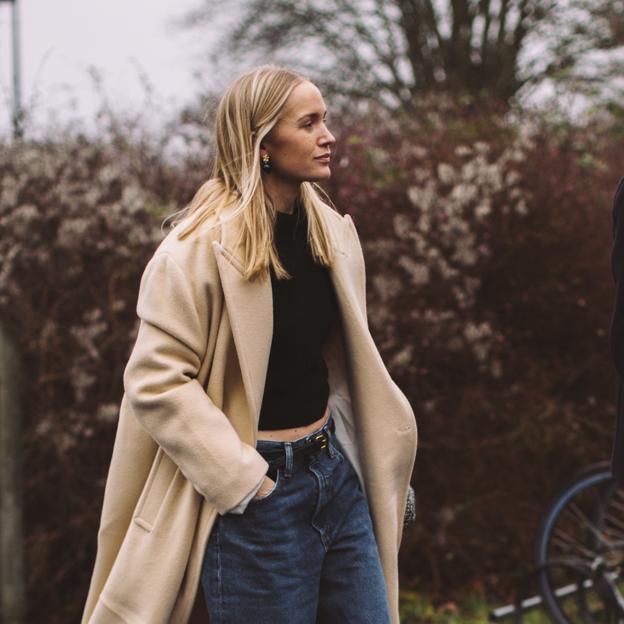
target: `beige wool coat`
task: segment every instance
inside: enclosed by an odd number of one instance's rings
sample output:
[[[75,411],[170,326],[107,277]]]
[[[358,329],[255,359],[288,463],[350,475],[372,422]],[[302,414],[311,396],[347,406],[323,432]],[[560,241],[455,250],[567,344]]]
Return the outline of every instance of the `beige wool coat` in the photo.
[[[188,223],[184,220],[167,234],[146,266],[139,287],[137,314],[140,319],[137,337],[123,375],[124,390],[110,466],[107,477],[97,542],[97,553],[81,624],[180,624],[208,622],[200,579],[204,550],[217,514],[232,508],[256,485],[269,466],[255,448],[257,431],[273,329],[272,291],[269,279],[246,282],[241,273],[242,249],[235,247],[236,221],[222,222],[210,232],[203,225],[183,241],[176,240],[176,233]],[[340,307],[340,318],[324,349],[330,384],[329,406],[336,421],[336,435],[358,475],[368,501],[387,588],[392,624],[398,624],[398,557],[407,492],[416,455],[417,431],[414,414],[408,400],[389,375],[368,329],[365,293],[365,265],[360,243],[352,218],[327,207],[321,212],[337,251],[330,273]]]

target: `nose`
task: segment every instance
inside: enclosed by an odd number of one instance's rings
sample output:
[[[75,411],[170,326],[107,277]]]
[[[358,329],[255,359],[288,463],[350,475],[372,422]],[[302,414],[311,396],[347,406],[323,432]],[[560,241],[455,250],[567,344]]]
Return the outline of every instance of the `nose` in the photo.
[[[325,132],[321,136],[319,142],[321,146],[331,146],[335,144],[336,140],[333,134],[329,130],[325,124],[324,125]]]

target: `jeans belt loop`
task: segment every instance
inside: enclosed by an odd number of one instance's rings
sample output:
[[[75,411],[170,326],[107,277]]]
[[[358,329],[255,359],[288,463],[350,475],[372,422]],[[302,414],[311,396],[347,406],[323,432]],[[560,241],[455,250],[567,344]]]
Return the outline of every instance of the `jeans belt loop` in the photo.
[[[293,454],[297,456],[304,452],[308,455],[318,449],[328,448],[329,440],[329,434],[326,430],[315,434],[311,440],[311,444],[293,450]],[[279,457],[272,460],[268,460],[273,467],[281,467],[285,465],[286,455],[283,449]],[[329,430],[333,430],[332,426]]]

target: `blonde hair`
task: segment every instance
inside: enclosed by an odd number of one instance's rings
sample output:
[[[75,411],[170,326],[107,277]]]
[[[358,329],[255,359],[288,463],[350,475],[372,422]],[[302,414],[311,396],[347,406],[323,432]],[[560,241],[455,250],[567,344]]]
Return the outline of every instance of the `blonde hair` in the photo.
[[[292,70],[275,65],[263,65],[239,75],[227,88],[218,105],[215,122],[216,156],[211,177],[197,191],[188,205],[173,215],[172,228],[188,216],[195,215],[187,228],[177,234],[181,241],[208,220],[210,229],[219,225],[218,215],[226,207],[232,207],[231,219],[242,218],[238,242],[243,242],[244,254],[243,260],[244,276],[248,281],[258,276],[268,277],[271,265],[278,279],[291,277],[280,261],[275,245],[273,234],[277,210],[264,188],[260,164],[260,144],[279,120],[285,103],[294,88],[309,78]],[[334,252],[328,230],[322,215],[324,205],[335,209],[330,199],[319,185],[307,181],[300,184],[297,200],[306,213],[308,225],[308,239],[313,256],[317,263],[328,266],[333,262]]]

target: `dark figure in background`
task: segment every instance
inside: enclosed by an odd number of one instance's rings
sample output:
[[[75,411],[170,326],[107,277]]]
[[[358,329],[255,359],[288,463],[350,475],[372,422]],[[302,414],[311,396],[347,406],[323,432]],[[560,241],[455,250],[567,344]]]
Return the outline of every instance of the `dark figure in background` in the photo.
[[[615,285],[614,307],[609,330],[609,343],[616,370],[616,383],[617,411],[616,428],[611,461],[611,467],[614,477],[620,485],[624,485],[624,177],[619,183],[615,193],[613,204],[613,244],[611,258],[612,271]]]

